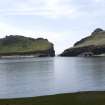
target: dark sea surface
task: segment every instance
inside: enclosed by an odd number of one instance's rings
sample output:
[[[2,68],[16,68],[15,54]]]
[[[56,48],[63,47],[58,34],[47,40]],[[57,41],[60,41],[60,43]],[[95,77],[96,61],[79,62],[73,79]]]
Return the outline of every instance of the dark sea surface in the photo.
[[[0,59],[0,98],[7,98],[26,97],[37,96],[54,94],[63,93],[68,93],[82,91],[90,91],[101,90],[105,90],[105,57],[59,57],[52,58],[48,57],[46,58],[35,58],[7,59]]]

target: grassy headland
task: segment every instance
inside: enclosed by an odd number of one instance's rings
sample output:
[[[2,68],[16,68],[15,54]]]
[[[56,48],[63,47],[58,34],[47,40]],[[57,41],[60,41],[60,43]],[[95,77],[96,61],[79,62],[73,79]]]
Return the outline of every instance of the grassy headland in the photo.
[[[89,36],[82,39],[81,40],[76,42],[73,47],[69,48],[65,50],[64,51],[61,55],[62,56],[96,56],[97,55],[98,56],[102,54],[104,54],[105,56],[105,30],[103,30],[99,28],[96,29],[96,30],[91,33],[91,35],[89,35]]]
[[[79,92],[81,93],[76,93],[60,94],[56,95],[44,96],[38,97],[26,98],[10,99],[1,99],[0,101],[0,105],[105,105],[105,92]]]
[[[54,56],[55,54],[54,47],[53,49],[53,44],[46,39],[40,38],[35,39],[33,38],[27,37],[16,35],[11,35],[9,36],[4,37],[6,38],[1,38],[0,41],[0,53],[1,57],[3,55],[7,56],[5,55],[26,55],[35,54],[39,54],[39,57],[41,53],[42,54],[46,56]]]

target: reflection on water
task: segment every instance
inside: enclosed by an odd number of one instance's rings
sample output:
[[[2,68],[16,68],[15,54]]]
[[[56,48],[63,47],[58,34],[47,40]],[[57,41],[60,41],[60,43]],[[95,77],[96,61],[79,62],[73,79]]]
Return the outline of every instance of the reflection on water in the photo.
[[[1,59],[0,62],[0,98],[22,97],[38,96],[43,95],[53,94],[60,93],[72,92],[94,90],[105,90],[105,57],[98,57],[82,58],[78,58],[60,57],[56,57],[54,58],[37,58],[17,59]]]

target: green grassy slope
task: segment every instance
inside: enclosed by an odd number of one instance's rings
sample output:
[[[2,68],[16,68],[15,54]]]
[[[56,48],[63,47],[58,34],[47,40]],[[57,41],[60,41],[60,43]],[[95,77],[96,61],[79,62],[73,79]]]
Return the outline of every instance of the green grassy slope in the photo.
[[[0,54],[5,53],[16,53],[29,52],[44,51],[49,49],[54,45],[51,43],[46,39],[41,38],[35,39],[22,36],[15,35],[17,36],[9,35],[11,36],[7,36],[4,38],[0,39]]]
[[[46,96],[38,97],[28,98],[12,99],[1,99],[0,101],[0,105],[105,105],[105,92],[81,92],[83,93],[78,93],[62,94],[58,95]]]
[[[105,45],[105,31],[101,30],[97,32],[97,30],[98,30],[100,29],[96,29],[91,35],[85,38],[84,38],[76,43],[74,46],[75,47],[80,47],[92,45],[97,45],[95,46],[100,45],[98,46],[102,45]]]

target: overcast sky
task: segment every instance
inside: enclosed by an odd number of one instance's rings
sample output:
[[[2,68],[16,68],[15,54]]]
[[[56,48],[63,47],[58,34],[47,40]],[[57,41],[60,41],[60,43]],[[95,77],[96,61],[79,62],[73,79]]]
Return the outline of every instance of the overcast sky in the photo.
[[[56,52],[59,53],[63,51],[64,49],[69,47],[73,45],[74,43],[75,42],[84,37],[88,35],[96,28],[101,28],[105,29],[105,0],[0,0],[0,37],[4,37],[5,35],[16,34],[28,36],[36,38],[39,37],[43,37],[49,39],[49,41],[53,42],[55,46]]]

